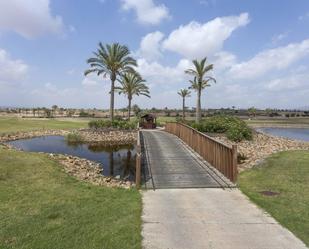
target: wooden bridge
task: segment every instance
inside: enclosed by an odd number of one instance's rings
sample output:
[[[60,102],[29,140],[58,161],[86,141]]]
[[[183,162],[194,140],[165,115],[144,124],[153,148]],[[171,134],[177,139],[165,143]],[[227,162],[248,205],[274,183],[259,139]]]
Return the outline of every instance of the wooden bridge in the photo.
[[[200,188],[233,187],[236,180],[237,172],[237,151],[235,146],[230,147],[186,125],[179,123],[167,123],[164,130],[145,130],[139,131],[137,160],[136,161],[136,183],[138,188],[141,185],[147,189],[168,188]]]

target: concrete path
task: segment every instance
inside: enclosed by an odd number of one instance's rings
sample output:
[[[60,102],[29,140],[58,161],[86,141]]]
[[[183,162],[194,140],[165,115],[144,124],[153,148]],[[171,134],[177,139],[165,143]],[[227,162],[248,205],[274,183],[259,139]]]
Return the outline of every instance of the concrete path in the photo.
[[[142,137],[143,153],[145,156],[144,164],[148,174],[145,178],[147,179],[145,185],[146,189],[171,188],[188,188],[221,187],[228,187],[233,185],[221,174],[213,168],[202,158],[190,148],[180,139],[173,135],[163,131],[149,130],[142,130]]]
[[[142,231],[143,241],[143,248],[148,249],[306,249],[307,247],[297,238],[290,232],[279,224],[271,217],[253,204],[237,189],[228,190],[218,189],[207,189],[160,189],[155,191],[149,190],[143,192],[143,227]]]

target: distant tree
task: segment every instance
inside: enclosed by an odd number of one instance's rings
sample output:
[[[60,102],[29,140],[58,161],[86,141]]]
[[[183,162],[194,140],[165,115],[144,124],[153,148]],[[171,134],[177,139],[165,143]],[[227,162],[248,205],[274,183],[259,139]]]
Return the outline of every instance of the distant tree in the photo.
[[[43,108],[44,113],[47,118],[50,118],[52,116],[51,112],[52,111],[46,108]]]
[[[273,110],[269,108],[266,108],[265,111],[267,115],[271,117],[273,112]]]
[[[131,105],[132,99],[134,95],[138,96],[142,95],[150,98],[149,91],[149,87],[144,84],[145,80],[142,79],[140,75],[135,72],[136,73],[126,73],[123,75],[121,77],[118,81],[120,84],[120,86],[115,87],[115,90],[120,93],[118,94],[123,94],[127,96],[128,100],[128,118],[130,121],[131,111]]]
[[[206,75],[207,73],[213,69],[213,64],[211,64],[207,65],[206,62],[207,58],[206,57],[200,61],[196,60],[192,60],[194,67],[195,68],[185,70],[185,73],[194,76],[194,80],[190,80],[191,86],[189,87],[197,92],[196,118],[196,122],[199,123],[201,120],[201,96],[202,90],[206,88],[206,87],[210,87],[210,83],[211,81],[216,82],[216,81],[213,77],[207,76]]]
[[[255,117],[256,115],[257,109],[254,107],[250,107],[248,110],[249,116],[251,116]]]
[[[192,93],[187,89],[182,89],[178,92],[178,96],[179,94],[182,98],[182,116],[184,121],[185,119],[185,107],[186,109],[185,102],[185,98],[190,97],[192,96],[190,94]]]
[[[140,107],[136,104],[135,103],[132,107],[133,113],[134,111],[135,116],[140,116],[138,115],[142,112],[141,111]]]
[[[121,45],[119,43],[107,44],[104,46],[99,42],[99,47],[95,53],[94,51],[94,57],[88,59],[87,62],[90,66],[90,69],[86,70],[84,74],[87,75],[91,73],[96,73],[98,76],[103,75],[104,77],[109,76],[111,81],[110,100],[110,119],[113,120],[114,118],[114,96],[115,82],[118,76],[124,73],[129,72],[133,72],[134,70],[131,66],[137,66],[136,60],[129,56],[130,52],[127,46]]]

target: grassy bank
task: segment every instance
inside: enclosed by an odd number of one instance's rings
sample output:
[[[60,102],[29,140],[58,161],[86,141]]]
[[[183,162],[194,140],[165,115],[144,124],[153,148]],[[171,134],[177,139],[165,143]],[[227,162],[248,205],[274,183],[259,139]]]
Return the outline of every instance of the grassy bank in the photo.
[[[12,133],[18,131],[28,131],[44,129],[69,129],[82,128],[87,127],[88,121],[88,120],[77,119],[75,120],[71,119],[66,121],[67,120],[47,119],[29,119],[6,117],[0,117],[0,134],[3,133]]]
[[[278,221],[306,243],[309,246],[309,159],[309,151],[292,151],[290,152],[282,152],[273,155],[264,162],[260,167],[241,173],[239,177],[239,184],[241,189],[250,199],[269,213]],[[262,191],[271,191],[280,194],[269,196],[259,193]]]
[[[0,248],[50,249],[59,248],[63,249],[80,248],[141,248],[141,242],[140,228],[141,224],[141,197],[138,191],[134,190],[113,189],[95,186],[78,181],[67,175],[59,165],[42,154],[9,151],[0,147]]]
[[[286,118],[282,119],[272,118],[265,118],[261,119],[256,119],[246,120],[247,124],[253,127],[296,127],[300,127],[309,128],[309,118]]]

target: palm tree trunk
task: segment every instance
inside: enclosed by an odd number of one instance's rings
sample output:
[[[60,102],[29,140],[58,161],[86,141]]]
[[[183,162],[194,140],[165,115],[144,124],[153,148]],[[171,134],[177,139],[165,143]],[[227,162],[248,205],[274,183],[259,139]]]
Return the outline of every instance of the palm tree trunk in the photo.
[[[197,102],[196,111],[196,122],[199,123],[200,123],[201,119],[201,90],[198,90]]]
[[[110,95],[111,93],[110,100],[110,120],[113,121],[114,119],[114,91],[115,85],[116,75],[111,75],[111,86]]]
[[[183,115],[183,120],[185,120],[185,97],[183,97],[183,114],[182,117]]]
[[[132,98],[129,97],[128,100],[129,100],[128,107],[128,119],[130,122],[131,108],[131,102]]]

